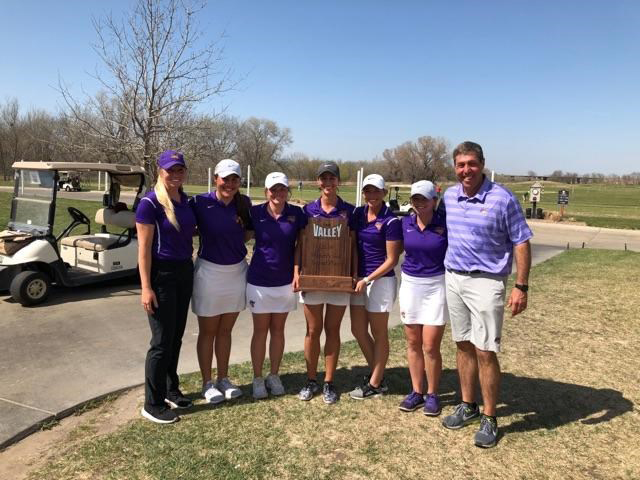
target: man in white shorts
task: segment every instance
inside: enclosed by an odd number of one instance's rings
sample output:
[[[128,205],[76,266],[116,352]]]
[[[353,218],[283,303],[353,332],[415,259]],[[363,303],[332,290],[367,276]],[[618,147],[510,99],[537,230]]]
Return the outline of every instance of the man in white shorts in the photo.
[[[529,240],[532,235],[517,200],[509,190],[490,181],[483,173],[485,162],[481,146],[472,142],[463,142],[453,151],[454,167],[459,183],[446,191],[443,198],[448,236],[448,249],[445,257],[447,298],[453,339],[457,346],[457,366],[461,383],[462,401],[451,414],[444,418],[443,425],[450,429],[458,429],[480,418],[481,426],[475,437],[475,445],[484,448],[495,447],[498,437],[496,410],[500,380],[500,367],[496,353],[500,351],[506,280],[510,273],[514,254],[517,268],[516,280],[507,302],[513,317],[525,310],[527,305],[528,278],[531,261]],[[483,416],[475,402],[475,391],[479,379],[483,400]]]

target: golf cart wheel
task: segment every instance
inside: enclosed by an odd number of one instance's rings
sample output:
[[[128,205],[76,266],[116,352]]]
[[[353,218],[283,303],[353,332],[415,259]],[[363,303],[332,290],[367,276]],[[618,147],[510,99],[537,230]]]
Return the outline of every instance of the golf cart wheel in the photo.
[[[71,191],[71,187],[67,186],[66,185],[65,190],[66,192],[70,192]]]
[[[44,273],[37,271],[24,271],[17,274],[13,279],[10,285],[10,292],[13,298],[23,306],[31,306],[45,301],[49,294],[51,283],[50,278]]]

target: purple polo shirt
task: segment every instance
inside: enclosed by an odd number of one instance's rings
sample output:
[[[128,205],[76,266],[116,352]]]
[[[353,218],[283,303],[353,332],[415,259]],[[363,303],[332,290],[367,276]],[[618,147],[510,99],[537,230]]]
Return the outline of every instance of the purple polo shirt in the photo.
[[[200,239],[200,247],[198,251],[198,256],[206,260],[219,265],[230,265],[238,263],[246,257],[247,251],[244,241],[245,228],[243,228],[242,221],[237,212],[235,200],[227,205],[217,199],[214,191],[197,195],[190,199],[190,204],[196,218]],[[248,225],[246,229],[252,229]]]
[[[338,195],[338,200],[336,206],[328,213],[321,208],[321,199],[319,198],[315,201],[305,205],[302,209],[307,217],[339,218],[340,217],[347,219],[349,224],[349,227],[352,228],[352,220],[353,212],[355,207],[351,204],[344,202]]]
[[[188,203],[187,194],[181,193],[181,202],[172,201],[176,218],[180,227],[180,232],[172,225],[165,215],[164,208],[158,201],[154,191],[150,191],[140,201],[135,211],[137,223],[155,225],[152,247],[152,258],[160,260],[166,260],[179,261],[191,259],[193,251],[192,237],[195,231],[196,219]]]
[[[401,222],[399,220],[386,205],[383,205],[373,221],[367,222],[368,205],[357,207],[354,212],[353,227],[357,235],[358,259],[358,276],[362,277],[370,275],[374,271],[387,259],[386,241],[397,241],[402,240]],[[392,278],[395,274],[393,269],[392,269],[383,276]]]
[[[462,185],[458,184],[447,189],[443,198],[446,214],[446,224],[448,232],[448,248],[445,260],[445,268],[466,271],[479,271],[506,276],[511,273],[513,253],[513,246],[523,243],[530,239],[533,235],[527,224],[521,208],[515,197],[509,190],[485,177],[479,191],[472,197],[468,197],[464,192]]]
[[[429,277],[441,275],[445,272],[444,261],[447,248],[447,235],[444,220],[435,215],[432,221],[422,232],[417,224],[417,215],[413,214],[402,218],[402,232],[404,243],[405,256],[401,269],[406,274],[415,277]]]
[[[306,226],[307,218],[300,207],[286,204],[281,216],[276,220],[267,212],[267,203],[251,207],[250,212],[255,234],[255,243],[253,253],[247,275],[247,281],[253,285],[271,287],[287,285],[291,283],[293,279],[294,260],[295,248],[298,232]]]

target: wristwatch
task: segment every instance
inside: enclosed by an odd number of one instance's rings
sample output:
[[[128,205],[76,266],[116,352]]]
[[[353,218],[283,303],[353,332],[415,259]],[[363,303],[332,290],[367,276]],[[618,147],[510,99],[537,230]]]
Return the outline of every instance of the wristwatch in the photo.
[[[517,284],[517,283],[513,286],[516,288],[520,290],[525,293],[527,293],[529,288],[529,286],[524,284]]]

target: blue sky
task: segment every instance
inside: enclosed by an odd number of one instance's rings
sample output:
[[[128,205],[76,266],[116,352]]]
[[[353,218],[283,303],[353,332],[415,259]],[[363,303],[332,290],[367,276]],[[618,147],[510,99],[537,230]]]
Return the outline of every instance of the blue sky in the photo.
[[[442,136],[453,145],[467,139],[483,144],[488,166],[502,173],[549,172],[553,170],[612,173],[640,171],[634,152],[640,130],[640,2],[632,0],[391,2],[387,1],[210,1],[200,23],[214,39],[224,31],[225,61],[241,82],[236,90],[201,107],[203,111],[215,111],[224,106],[231,115],[265,117],[291,129],[294,142],[289,151],[325,158],[366,161],[380,155],[383,150],[423,135]],[[17,97],[23,109],[41,108],[54,112],[62,101],[55,89],[59,75],[76,90],[95,91],[96,85],[89,75],[99,63],[90,45],[96,38],[90,19],[110,9],[115,15],[131,6],[131,0],[105,2],[70,0],[59,2],[24,0],[20,2],[5,1],[2,8],[0,98]]]

